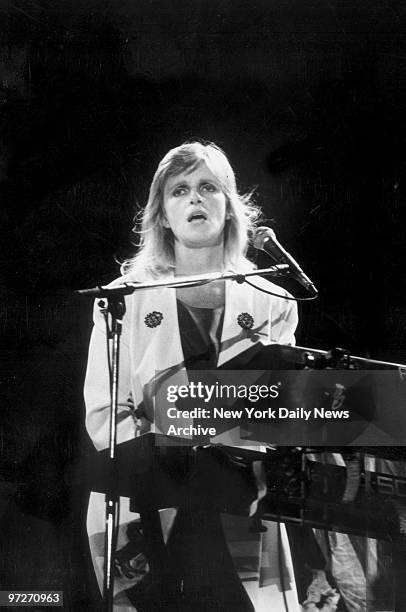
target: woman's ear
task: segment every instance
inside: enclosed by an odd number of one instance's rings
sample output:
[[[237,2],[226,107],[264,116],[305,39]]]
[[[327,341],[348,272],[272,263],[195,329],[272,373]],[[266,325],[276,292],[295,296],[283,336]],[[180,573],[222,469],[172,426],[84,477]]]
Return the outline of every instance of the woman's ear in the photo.
[[[225,218],[226,220],[230,220],[232,217],[233,216],[231,210],[230,211],[231,206],[229,200],[229,199],[227,196],[226,203],[226,211]]]
[[[164,212],[162,214],[162,226],[165,228],[170,229],[170,225],[168,220]]]

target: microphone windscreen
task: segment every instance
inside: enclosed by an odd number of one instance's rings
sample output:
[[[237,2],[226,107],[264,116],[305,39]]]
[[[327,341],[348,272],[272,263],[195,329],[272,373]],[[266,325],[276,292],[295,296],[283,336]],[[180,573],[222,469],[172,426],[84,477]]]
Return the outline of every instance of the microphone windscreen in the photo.
[[[253,236],[252,243],[255,248],[263,250],[264,244],[266,239],[268,238],[272,240],[276,240],[276,235],[272,228],[264,226],[256,228]]]

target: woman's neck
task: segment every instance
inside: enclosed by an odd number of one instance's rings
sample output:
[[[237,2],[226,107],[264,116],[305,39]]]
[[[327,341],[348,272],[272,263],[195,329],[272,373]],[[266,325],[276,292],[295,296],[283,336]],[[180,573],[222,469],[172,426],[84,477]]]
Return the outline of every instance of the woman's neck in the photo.
[[[219,271],[223,271],[224,263],[224,249],[222,244],[214,247],[190,248],[181,244],[175,244],[175,268],[177,276],[185,276]]]

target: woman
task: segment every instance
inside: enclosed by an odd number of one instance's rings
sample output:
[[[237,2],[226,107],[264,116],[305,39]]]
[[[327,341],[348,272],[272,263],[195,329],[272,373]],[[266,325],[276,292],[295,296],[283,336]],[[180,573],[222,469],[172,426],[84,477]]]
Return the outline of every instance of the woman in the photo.
[[[163,383],[170,377],[178,384],[188,381],[187,371],[220,366],[259,342],[293,344],[298,315],[295,302],[261,292],[246,284],[218,281],[191,288],[140,291],[126,298],[127,313],[124,319],[121,347],[117,441],[121,443],[149,430],[166,432],[168,424],[154,401]],[[234,173],[223,151],[213,144],[191,142],[170,150],[160,163],[153,179],[141,226],[141,244],[135,257],[124,265],[124,275],[116,283],[227,271],[246,271],[254,267],[246,258],[248,239],[258,213],[248,198],[238,194]],[[104,319],[96,306],[85,385],[88,432],[97,450],[108,447],[110,393]],[[275,526],[270,524],[266,536],[248,535],[247,522],[225,518],[225,530],[235,541],[229,546],[236,566],[242,577],[241,557],[250,557],[257,570],[245,573],[246,589],[256,610],[269,609],[274,597],[275,609],[283,609],[283,601],[275,571],[271,571],[267,586],[258,587],[263,568],[259,564],[260,548],[263,556],[275,554],[270,545]],[[89,504],[88,527],[92,556],[100,585],[102,580],[103,555],[104,497],[93,493]],[[137,582],[146,568],[141,554],[133,564],[133,574],[118,567],[115,604],[120,610],[133,609],[123,591]],[[129,512],[128,500],[120,500],[120,528],[117,549],[122,551],[128,544],[130,523],[134,526],[135,515]],[[290,558],[285,550],[285,587],[291,612],[297,608]],[[176,509],[160,513],[165,539],[170,536]],[[235,445],[242,444],[236,428],[213,441]],[[263,289],[285,296],[283,290],[256,276],[255,283]],[[215,609],[227,610],[227,603],[223,603]],[[230,604],[228,610],[236,610],[235,604]]]

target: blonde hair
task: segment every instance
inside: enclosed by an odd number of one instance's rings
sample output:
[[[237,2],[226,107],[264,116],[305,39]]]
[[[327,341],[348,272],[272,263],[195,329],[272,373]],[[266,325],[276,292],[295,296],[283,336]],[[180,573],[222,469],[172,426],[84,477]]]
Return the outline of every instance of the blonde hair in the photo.
[[[191,172],[203,161],[219,182],[222,190],[226,197],[228,217],[224,232],[224,264],[227,269],[243,269],[252,268],[253,264],[246,257],[249,241],[249,236],[259,216],[259,209],[251,201],[251,194],[243,195],[238,194],[234,172],[224,152],[213,143],[189,142],[172,149],[165,156],[159,164],[152,181],[147,204],[142,213],[140,230],[135,227],[134,232],[140,235],[139,249],[135,256],[125,261],[121,267],[122,273],[133,273],[140,281],[144,278],[155,278],[166,274],[175,269],[174,248],[174,238],[171,229],[164,227],[163,197],[165,185],[169,178],[185,172]]]

